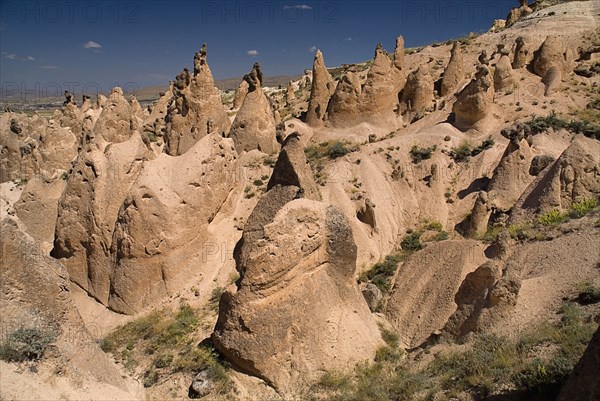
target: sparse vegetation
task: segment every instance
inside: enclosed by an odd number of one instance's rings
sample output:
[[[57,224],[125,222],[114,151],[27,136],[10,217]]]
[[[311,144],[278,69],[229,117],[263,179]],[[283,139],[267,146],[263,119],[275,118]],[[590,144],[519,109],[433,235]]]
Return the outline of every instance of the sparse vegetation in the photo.
[[[420,239],[422,232],[418,231],[414,231],[406,235],[401,242],[401,246],[404,251],[412,252],[422,249],[422,245]]]
[[[490,137],[481,142],[481,144],[473,148],[470,143],[466,141],[461,143],[458,147],[452,148],[449,152],[449,156],[456,162],[463,162],[479,154],[492,147],[496,142]]]
[[[555,225],[561,223],[567,219],[568,215],[564,213],[557,209],[554,209],[538,217],[538,223],[546,226],[550,226]]]
[[[577,120],[567,121],[557,116],[554,111],[546,117],[534,117],[531,121],[527,123],[531,129],[533,134],[545,132],[551,129],[557,131],[555,130],[565,129],[577,134],[581,134],[594,139],[600,140],[600,125],[596,122],[585,120]]]
[[[5,340],[0,345],[0,359],[11,362],[35,361],[40,359],[49,345],[55,341],[57,336],[53,331],[45,331],[35,328],[20,327],[7,335]]]
[[[403,261],[406,257],[403,255],[387,255],[383,262],[376,263],[370,270],[363,272],[359,278],[359,281],[364,282],[370,282],[374,284],[385,294],[391,290],[391,279],[395,273],[399,262]]]
[[[600,289],[594,285],[590,283],[584,283],[581,287],[577,298],[577,302],[582,305],[587,305],[594,304],[600,302]]]
[[[410,152],[411,158],[414,164],[421,162],[421,161],[430,159],[433,153],[437,149],[437,145],[431,146],[433,147],[422,148],[416,145],[413,145]]]
[[[324,142],[314,145],[305,148],[305,153],[307,158],[309,162],[313,162],[324,158],[335,159],[343,156],[358,149],[356,145],[351,145],[347,142],[337,141],[327,141],[329,142]]]
[[[195,373],[202,370],[208,369],[220,392],[226,391],[229,382],[226,365],[221,362],[219,357],[213,349],[208,346],[198,346],[193,336],[201,321],[197,311],[186,304],[182,304],[174,315],[168,311],[156,311],[121,326],[102,340],[100,345],[102,350],[111,354],[129,370],[133,372],[137,366],[145,365],[144,374],[142,379],[145,387],[149,387],[159,382],[161,378],[177,372]],[[215,290],[211,299],[215,298]]]

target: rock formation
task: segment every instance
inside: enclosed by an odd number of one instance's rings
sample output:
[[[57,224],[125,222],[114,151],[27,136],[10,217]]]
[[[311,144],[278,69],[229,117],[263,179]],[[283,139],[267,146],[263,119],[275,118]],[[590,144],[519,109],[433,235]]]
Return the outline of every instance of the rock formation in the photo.
[[[407,116],[410,121],[414,115],[421,113],[432,106],[434,95],[434,83],[429,71],[429,67],[425,65],[421,65],[414,71],[409,74],[407,80],[406,84],[400,95],[400,101],[399,112]]]
[[[241,369],[262,378],[284,393],[297,385],[315,380],[322,371],[341,368],[373,355],[378,343],[379,333],[354,279],[357,250],[348,220],[337,208],[309,199],[298,199],[306,196],[311,197],[316,186],[308,172],[306,162],[299,151],[297,139],[293,136],[285,142],[270,183],[270,189],[260,200],[246,223],[242,237],[234,252],[237,268],[241,277],[236,292],[225,292],[221,298],[218,319],[212,338],[213,343],[220,353]],[[294,369],[281,369],[292,365]]]
[[[453,111],[455,115],[455,126],[462,130],[473,128],[479,121],[485,119],[488,115],[492,106],[494,93],[493,86],[488,68],[484,66],[479,66],[475,77],[459,94],[456,101],[453,106]]]
[[[532,13],[533,11],[528,4],[528,0],[519,0],[520,7],[511,9],[507,17],[506,22],[506,26],[508,27],[512,25],[521,19]]]
[[[194,55],[194,70],[192,75],[185,69],[176,79],[174,87],[174,96],[166,119],[165,148],[166,153],[173,156],[180,155],[184,153],[203,137],[212,133],[222,134],[228,132],[230,125],[230,121],[222,104],[219,90],[215,87],[211,71],[206,61],[206,46],[204,43],[201,50]]]
[[[471,272],[485,260],[483,253],[483,247],[478,241],[445,241],[431,244],[426,248],[412,255],[400,269],[394,283],[385,314],[399,335],[401,345],[410,348],[418,346],[424,342],[432,332],[442,329],[456,308],[454,297],[458,290],[464,277]],[[430,294],[437,294],[433,298]]]
[[[512,64],[513,69],[518,69],[523,68],[527,65],[529,57],[529,50],[526,43],[525,38],[519,36],[516,40],[514,50],[514,56]]]
[[[243,103],[232,124],[229,136],[233,139],[238,152],[249,151],[257,149],[265,153],[276,153],[279,149],[279,145],[276,140],[276,123],[271,105],[262,88],[262,73],[257,62],[250,73],[245,76],[244,80],[248,83],[249,91],[245,98]]]
[[[566,210],[575,202],[600,196],[600,144],[595,140],[578,135],[569,146],[556,161],[542,171],[523,193],[516,204],[511,215],[511,222],[517,222],[530,220],[540,214],[546,213],[553,209]]]
[[[510,62],[509,53],[507,49],[503,49],[501,53],[501,57],[497,63],[494,73],[494,86],[495,92],[502,92],[514,89],[516,85],[516,82],[514,78],[513,69]]]
[[[322,125],[326,117],[327,106],[331,97],[335,90],[335,83],[333,79],[326,68],[321,50],[317,50],[314,59],[313,63],[312,84],[308,110],[306,117],[307,124],[317,127]]]
[[[517,123],[513,128],[501,130],[501,134],[510,141],[499,163],[495,169],[492,177],[488,186],[488,193],[490,198],[490,202],[493,208],[498,210],[507,211],[512,208],[528,185],[532,182],[533,178],[528,172],[533,158],[533,154],[529,142],[529,137],[530,129],[527,124]]]
[[[340,79],[332,96],[327,109],[327,114],[335,123],[337,116],[341,116],[337,119],[341,122],[346,119],[341,117],[344,116],[355,115],[360,106],[359,107],[361,88],[361,84],[359,74],[353,71],[347,71]]]
[[[286,91],[286,104],[289,108],[291,106],[293,101],[296,99],[293,83],[290,81],[287,86]]]
[[[440,95],[444,97],[453,94],[453,91],[464,78],[464,63],[460,47],[460,42],[456,41],[453,45],[451,52],[451,57],[443,76]]]
[[[66,187],[59,201],[53,256],[60,260],[68,269],[71,280],[103,304],[107,305],[110,291],[111,257],[110,250],[113,233],[119,210],[133,183],[142,169],[143,160],[152,157],[138,133],[134,133],[127,141],[101,146],[98,139],[84,148],[76,160]]]
[[[475,238],[480,238],[487,232],[489,219],[492,212],[492,206],[486,191],[480,191],[478,195],[473,208],[467,220],[467,225],[465,229],[465,233],[468,237]]]
[[[112,89],[111,93],[105,103],[102,107],[102,111],[93,129],[94,135],[101,136],[106,142],[118,143],[126,141],[132,136],[134,132],[140,130],[139,122],[135,116],[133,108],[124,96],[121,88],[117,87]]]
[[[125,313],[136,313],[146,305],[172,293],[173,281],[182,275],[203,268],[190,256],[212,239],[207,228],[227,198],[235,183],[237,176],[236,160],[237,156],[231,139],[223,138],[217,134],[211,134],[204,137],[184,154],[174,158],[163,155],[145,164],[122,203],[116,221],[110,252],[113,257],[111,264],[109,306],[114,310]]]
[[[541,77],[545,87],[545,95],[549,96],[555,93],[559,88],[564,76],[573,70],[573,56],[571,50],[565,50],[556,36],[550,35],[546,39],[536,54],[533,61],[533,69],[535,73]]]
[[[247,80],[242,80],[240,84],[236,90],[235,93],[233,101],[232,109],[236,110],[240,108],[248,92],[248,88],[249,88],[248,82],[245,81]]]

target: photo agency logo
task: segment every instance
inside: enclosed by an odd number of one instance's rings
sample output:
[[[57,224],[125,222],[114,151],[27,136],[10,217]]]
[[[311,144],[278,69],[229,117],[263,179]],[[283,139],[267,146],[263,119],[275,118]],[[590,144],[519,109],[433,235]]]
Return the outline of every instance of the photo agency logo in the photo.
[[[200,21],[203,23],[215,22],[226,23],[274,23],[278,22],[293,23],[305,22],[326,23],[335,23],[339,22],[338,16],[340,8],[339,2],[326,1],[305,3],[299,2],[257,1],[203,1],[200,6],[201,8],[201,16]]]
[[[401,1],[401,11],[398,19],[403,23],[411,21],[418,21],[423,24],[446,23],[473,22],[482,20],[489,20],[493,21],[497,15],[501,15],[504,8],[505,1],[456,1],[434,0],[419,0],[415,1]]]
[[[1,82],[0,99],[4,102],[32,102],[36,103],[51,99],[64,99],[66,91],[76,96],[75,100],[79,105],[82,95],[89,96],[93,102],[101,94],[109,96],[113,88],[118,87],[122,89],[125,96],[137,95],[140,86],[134,82],[115,82],[111,85],[102,85],[97,82],[78,82],[72,81],[58,82],[54,81],[48,82],[35,82],[31,83],[10,81]]]
[[[79,23],[92,24],[103,22],[109,22],[127,24],[139,23],[142,10],[142,2],[132,1],[58,1],[25,0],[23,1],[2,1],[0,9],[0,21],[5,22],[18,22],[22,24],[59,23],[75,24]]]

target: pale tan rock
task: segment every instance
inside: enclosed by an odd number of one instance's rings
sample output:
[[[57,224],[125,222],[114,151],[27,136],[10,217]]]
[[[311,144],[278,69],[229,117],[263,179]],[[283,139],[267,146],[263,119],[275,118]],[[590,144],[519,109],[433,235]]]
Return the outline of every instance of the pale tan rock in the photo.
[[[233,140],[238,152],[249,151],[256,149],[268,154],[277,152],[280,147],[276,139],[276,124],[273,111],[270,103],[262,88],[262,73],[260,70],[260,66],[256,63],[250,73],[244,77],[249,86],[249,91],[245,98],[243,103],[232,124],[229,135]]]
[[[296,98],[293,83],[290,81],[287,86],[286,91],[286,103],[288,106],[288,107],[292,105],[292,103]]]
[[[468,225],[465,233],[468,237],[475,238],[480,238],[487,232],[489,219],[492,212],[492,206],[486,191],[480,191],[478,195],[471,213],[467,221]]]
[[[535,73],[541,77],[546,88],[545,95],[549,96],[555,93],[559,88],[564,76],[572,71],[573,65],[572,61],[573,57],[571,53],[565,49],[556,36],[549,35],[544,42],[536,54],[533,63],[533,69]]]
[[[433,243],[422,250],[412,255],[400,268],[395,280],[385,313],[387,318],[399,335],[401,345],[409,348],[413,348],[423,343],[433,331],[442,329],[456,308],[454,298],[465,276],[471,272],[485,260],[483,253],[484,246],[476,241],[462,240],[464,241],[446,241]]]
[[[193,75],[186,71],[178,76],[177,81],[174,86],[174,96],[166,118],[165,149],[167,154],[174,156],[183,154],[199,140],[210,133],[226,134],[230,127],[230,121],[222,104],[220,92],[215,86],[211,71],[206,61],[206,45],[204,44],[201,50],[195,54]]]
[[[524,68],[527,64],[529,60],[529,51],[526,40],[522,37],[519,37],[516,39],[514,51],[514,56],[512,64],[513,69],[519,69]]]
[[[229,195],[237,178],[237,156],[231,139],[223,138],[216,133],[204,137],[184,154],[177,157],[171,157],[165,154],[145,164],[127,194],[118,213],[110,248],[110,296],[108,304],[115,311],[130,314],[140,311],[147,305],[174,293],[173,283],[183,275],[197,274],[202,265],[191,260],[191,256],[210,242],[209,225]]]
[[[380,341],[378,329],[354,279],[356,264],[356,249],[348,219],[335,207],[306,199],[296,199],[284,205],[264,227],[264,235],[248,244],[250,258],[246,260],[242,279],[236,292],[227,292],[221,297],[219,316],[212,338],[213,343],[220,353],[242,370],[265,379],[281,392],[285,393],[301,383],[307,383],[317,379],[324,370],[343,369],[361,360],[372,358]]]
[[[510,221],[516,223],[530,220],[541,214],[557,209],[563,211],[568,209],[573,202],[577,202],[585,199],[596,198],[600,195],[600,144],[595,140],[578,135],[571,144],[554,163],[544,169],[527,188],[516,203],[512,213]]]
[[[132,136],[134,132],[140,129],[139,123],[131,106],[124,96],[121,88],[117,87],[112,89],[110,96],[106,99],[102,108],[102,112],[99,117],[94,126],[93,131],[96,136],[100,136],[107,142],[119,143],[127,140]]]
[[[236,110],[240,108],[248,92],[248,83],[244,80],[242,80],[242,81],[238,87],[235,92],[235,96],[234,96],[232,109]]]
[[[521,19],[532,13],[533,11],[528,4],[528,0],[519,0],[520,7],[511,9],[507,17],[506,22],[506,26],[508,27],[512,25]]]
[[[495,92],[504,92],[509,90],[513,90],[517,86],[509,56],[505,52],[500,58],[496,65],[494,73],[494,86]]]
[[[417,70],[413,71],[408,76],[406,84],[401,94],[400,111],[401,114],[414,115],[422,112],[432,106],[434,95],[434,84],[433,79],[430,74],[428,66],[420,66]]]
[[[323,125],[326,116],[327,106],[330,98],[335,90],[335,83],[333,79],[326,68],[321,50],[317,50],[314,59],[313,64],[312,83],[308,109],[306,117],[307,124],[316,127]]]
[[[464,63],[461,50],[460,49],[460,42],[454,42],[451,52],[451,57],[448,65],[444,73],[441,86],[441,91],[440,95],[444,97],[453,94],[453,92],[464,78]]]
[[[455,114],[455,126],[462,130],[470,129],[478,122],[486,118],[490,112],[493,101],[494,94],[493,85],[488,68],[484,66],[479,66],[475,77],[459,94],[456,101],[453,106],[453,111]]]
[[[344,124],[350,114],[356,116],[359,106],[361,87],[360,78],[358,74],[352,71],[347,71],[340,79],[332,96],[327,109],[327,115],[329,120],[334,126],[337,124]],[[354,124],[356,120],[353,120],[350,125]]]
[[[78,157],[59,203],[53,255],[67,267],[71,280],[103,304],[107,306],[110,290],[111,258],[110,249],[114,230],[119,211],[142,167],[143,161],[153,157],[144,144],[138,132],[134,132],[128,140],[118,143],[111,143],[105,146],[96,142],[86,145]]]

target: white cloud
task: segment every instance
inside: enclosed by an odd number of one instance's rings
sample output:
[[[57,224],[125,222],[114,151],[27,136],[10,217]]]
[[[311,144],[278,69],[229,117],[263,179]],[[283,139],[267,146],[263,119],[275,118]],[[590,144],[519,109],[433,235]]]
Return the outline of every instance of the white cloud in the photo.
[[[256,50],[252,49],[253,50],[248,50],[247,53],[249,56],[255,57],[260,53]]]
[[[312,54],[313,53],[317,50],[317,47],[315,46],[313,46],[309,48],[309,50]]]
[[[44,65],[40,66],[40,68],[45,69],[56,69],[60,68],[58,66],[50,65]]]
[[[92,41],[88,41],[82,46],[86,49],[91,49],[89,48],[97,49],[102,47],[99,43]]]
[[[7,58],[11,60],[15,60],[17,56],[15,55],[17,54],[10,54],[6,55]]]
[[[311,6],[304,4],[298,4],[294,5],[287,5],[283,7],[284,10],[291,9],[312,10],[311,9],[313,8]]]
[[[348,37],[343,40],[345,41],[352,41],[352,37]]]
[[[25,61],[36,61],[36,59],[35,58],[31,56],[27,56],[24,60]]]

